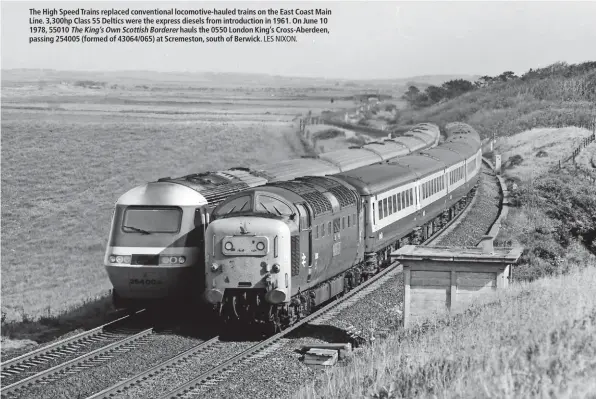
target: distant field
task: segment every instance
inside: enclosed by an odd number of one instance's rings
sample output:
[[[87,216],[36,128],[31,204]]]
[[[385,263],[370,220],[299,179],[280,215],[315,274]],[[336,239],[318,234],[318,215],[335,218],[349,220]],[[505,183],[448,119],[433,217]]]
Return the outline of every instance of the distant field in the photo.
[[[137,184],[163,177],[243,165],[273,162],[303,155],[303,148],[296,134],[299,116],[311,110],[316,114],[322,110],[352,106],[350,102],[331,102],[323,95],[294,89],[291,94],[284,91],[263,92],[258,90],[189,90],[185,86],[155,91],[143,89],[88,89],[60,83],[37,85],[12,83],[5,86],[3,80],[2,103],[2,311],[6,321],[57,313],[106,292],[110,287],[102,263],[114,203],[120,195]]]

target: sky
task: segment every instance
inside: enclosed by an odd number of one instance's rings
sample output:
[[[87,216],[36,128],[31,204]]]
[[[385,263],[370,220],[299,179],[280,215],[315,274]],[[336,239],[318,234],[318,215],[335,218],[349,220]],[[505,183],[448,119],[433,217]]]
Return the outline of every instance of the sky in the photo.
[[[1,69],[24,68],[101,71],[132,70],[265,73],[278,75],[356,79],[380,79],[443,74],[496,75],[508,70],[520,73],[560,61],[575,63],[596,59],[596,1],[578,2],[522,2],[378,1],[291,2],[287,1],[197,2],[131,2],[87,1],[53,2],[1,1]],[[220,8],[225,6],[245,9],[272,8],[296,9],[327,8],[332,11],[327,24],[330,34],[305,35],[299,37],[297,43],[87,43],[29,43],[29,8],[93,8],[99,10],[113,8]]]

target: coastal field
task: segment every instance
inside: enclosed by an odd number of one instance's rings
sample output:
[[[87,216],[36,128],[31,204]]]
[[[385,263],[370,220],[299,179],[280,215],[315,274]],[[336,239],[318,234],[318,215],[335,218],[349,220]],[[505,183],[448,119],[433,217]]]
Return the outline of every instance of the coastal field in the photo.
[[[102,265],[113,206],[118,197],[133,186],[165,176],[176,176],[209,170],[274,162],[303,155],[304,149],[297,135],[299,117],[308,113],[353,107],[352,101],[329,100],[351,92],[329,85],[316,90],[309,87],[309,82],[274,82],[277,86],[264,85],[247,78],[244,85],[219,76],[194,80],[185,75],[181,78],[146,76],[142,79],[116,75],[72,76],[47,73],[34,76],[21,71],[3,72],[2,91],[2,322],[28,320],[61,313],[86,301],[106,294],[111,287]]]

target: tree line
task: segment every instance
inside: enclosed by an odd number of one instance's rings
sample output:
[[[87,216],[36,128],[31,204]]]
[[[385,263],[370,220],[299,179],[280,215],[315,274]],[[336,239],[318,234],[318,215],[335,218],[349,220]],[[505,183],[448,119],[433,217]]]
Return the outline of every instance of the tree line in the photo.
[[[448,81],[439,86],[431,85],[422,91],[414,85],[410,86],[407,91],[402,97],[405,100],[414,108],[420,108],[427,107],[445,100],[454,98],[471,91],[510,81],[518,80],[542,79],[557,75],[568,77],[574,76],[596,68],[596,62],[586,62],[579,64],[569,65],[564,62],[558,62],[547,67],[538,69],[531,69],[519,77],[513,71],[506,71],[496,76],[483,76],[474,82],[462,79],[457,79]]]

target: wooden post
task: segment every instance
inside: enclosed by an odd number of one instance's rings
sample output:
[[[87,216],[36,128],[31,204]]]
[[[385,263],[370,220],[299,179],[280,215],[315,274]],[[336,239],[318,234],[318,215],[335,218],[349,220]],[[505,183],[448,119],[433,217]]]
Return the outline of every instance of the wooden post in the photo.
[[[403,268],[404,278],[404,289],[403,312],[403,326],[406,327],[410,320],[410,301],[411,295],[410,290],[411,274],[411,270],[408,266]]]
[[[456,303],[457,287],[457,277],[456,272],[455,270],[451,270],[450,277],[451,282],[450,283],[450,292],[448,305],[448,309],[451,310],[452,306],[452,305]]]

